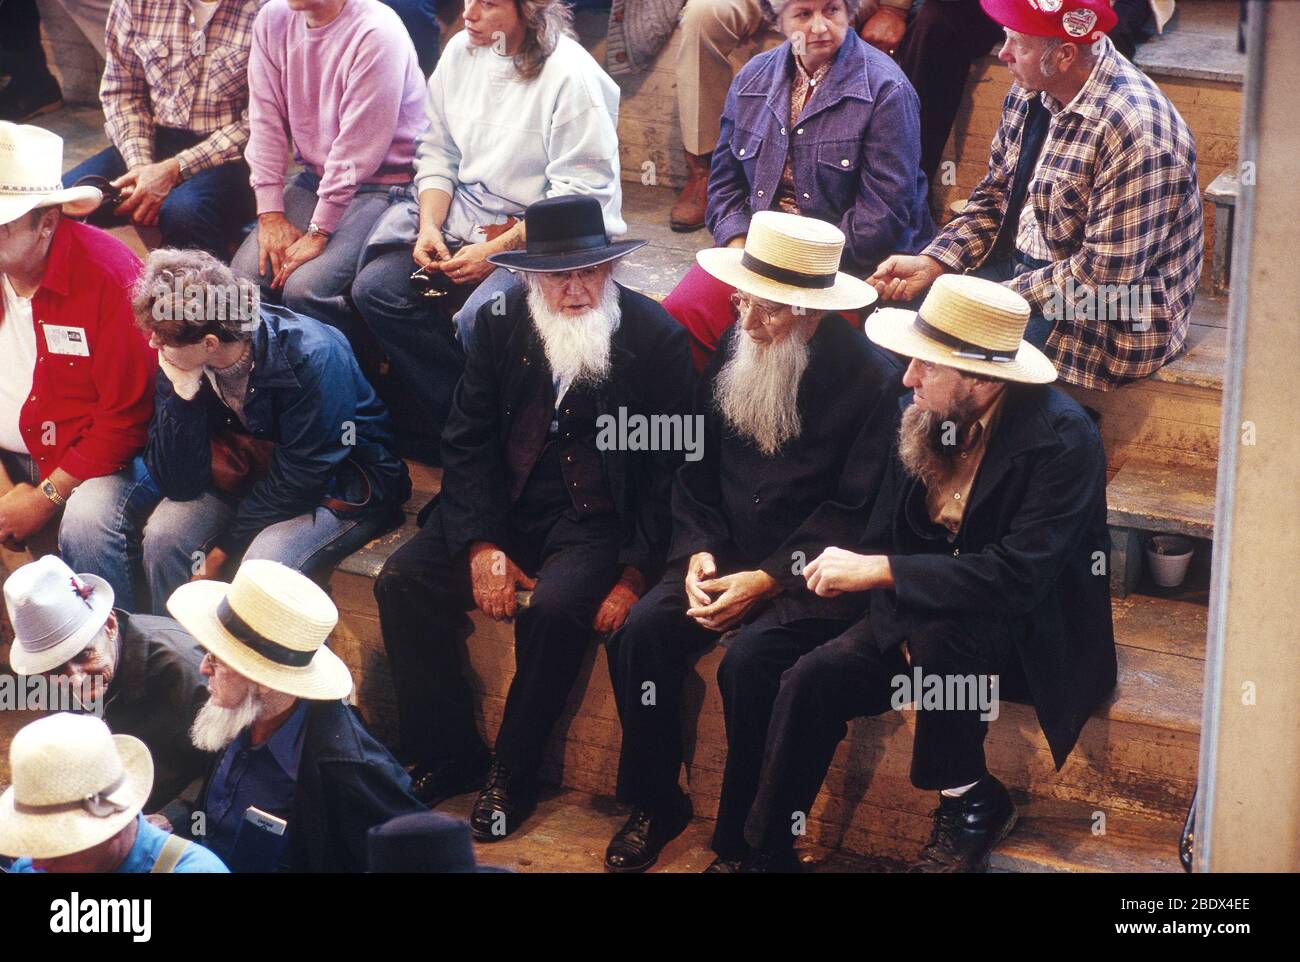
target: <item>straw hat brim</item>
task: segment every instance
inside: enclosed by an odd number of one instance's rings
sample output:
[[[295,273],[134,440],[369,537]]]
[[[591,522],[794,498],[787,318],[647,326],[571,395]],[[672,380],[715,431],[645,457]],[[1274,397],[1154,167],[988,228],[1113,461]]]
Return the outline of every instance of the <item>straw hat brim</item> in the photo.
[[[71,217],[82,217],[91,213],[100,206],[104,197],[98,188],[86,185],[72,187],[49,193],[0,197],[0,224],[10,223],[32,210],[41,207],[61,206],[65,214]]]
[[[154,765],[148,749],[142,741],[130,735],[114,735],[113,739],[125,770],[125,781],[114,797],[127,807],[121,812],[100,819],[80,809],[43,814],[20,812],[15,808],[15,789],[12,785],[0,795],[0,852],[9,856],[42,859],[55,858],[84,851],[109,839],[131,823],[143,809],[153,786]]]
[[[9,658],[10,666],[16,674],[25,676],[42,674],[52,671],[80,653],[105,624],[114,604],[114,594],[110,584],[98,576],[86,573],[76,576],[95,588],[91,598],[91,615],[76,631],[50,648],[33,652],[25,648],[20,639],[16,638],[11,646]]]
[[[773,280],[748,269],[742,265],[743,250],[736,248],[711,248],[696,252],[696,259],[700,266],[711,275],[724,283],[750,294],[774,302],[817,310],[838,311],[864,308],[874,303],[879,295],[870,284],[843,272],[837,273],[834,285],[828,288],[805,288]]]
[[[252,650],[226,629],[217,616],[218,606],[231,587],[226,582],[196,581],[178,587],[167,601],[168,611],[202,646],[243,677],[254,683],[288,695],[311,700],[335,700],[344,698],[351,692],[353,685],[349,669],[333,652],[323,645],[316,650],[308,666],[300,668],[281,665]]]
[[[1057,372],[1051,361],[1037,348],[1022,340],[1013,360],[1004,362],[990,361],[957,355],[954,348],[940,343],[918,332],[912,324],[918,312],[883,307],[868,318],[865,327],[866,335],[876,344],[896,353],[971,373],[990,376],[1002,380],[1034,384],[1047,384],[1056,380]]]

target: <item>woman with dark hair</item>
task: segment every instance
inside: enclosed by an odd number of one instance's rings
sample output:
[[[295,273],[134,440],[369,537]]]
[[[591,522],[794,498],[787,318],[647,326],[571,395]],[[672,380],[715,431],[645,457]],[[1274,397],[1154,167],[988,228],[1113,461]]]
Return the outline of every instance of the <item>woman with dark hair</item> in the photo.
[[[918,251],[935,232],[927,207],[927,182],[919,167],[919,107],[916,93],[896,64],[853,32],[859,0],[762,0],[765,16],[788,40],[750,60],[735,78],[728,93],[709,179],[706,224],[719,246],[743,247],[752,214],[769,208],[820,219],[837,225],[847,237],[840,270],[865,278],[894,250]],[[697,365],[702,367],[731,321],[730,288],[693,266],[663,304],[691,333]]]
[[[429,127],[418,143],[413,194],[388,209],[371,235],[352,292],[353,301],[387,353],[401,389],[409,395],[406,447],[413,456],[434,459],[477,309],[518,284],[513,274],[488,263],[487,256],[524,247],[524,209],[540,199],[567,194],[594,196],[601,204],[608,235],[624,234],[617,134],[618,87],[573,37],[571,8],[558,0],[466,0],[463,32],[450,39],[428,84]]]

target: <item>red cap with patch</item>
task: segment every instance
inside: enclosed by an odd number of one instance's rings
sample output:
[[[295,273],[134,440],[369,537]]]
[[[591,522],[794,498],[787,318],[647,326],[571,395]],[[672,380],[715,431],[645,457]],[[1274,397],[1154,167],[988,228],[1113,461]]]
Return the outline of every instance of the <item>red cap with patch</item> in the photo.
[[[980,0],[981,7],[991,18],[1002,26],[1023,34],[1056,38],[1066,42],[1078,43],[1095,41],[1114,27],[1118,19],[1108,0]]]

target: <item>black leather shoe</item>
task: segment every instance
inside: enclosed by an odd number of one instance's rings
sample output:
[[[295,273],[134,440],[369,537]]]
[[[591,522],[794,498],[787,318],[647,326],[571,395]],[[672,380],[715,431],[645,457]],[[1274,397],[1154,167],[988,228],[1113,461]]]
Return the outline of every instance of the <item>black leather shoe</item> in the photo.
[[[471,831],[475,839],[487,842],[499,840],[511,835],[536,806],[536,790],[528,780],[514,773],[500,761],[493,761],[486,782],[471,812],[470,821]]]
[[[411,793],[421,802],[431,808],[452,797],[481,789],[489,769],[490,761],[485,757],[471,762],[457,761],[418,766],[411,772]]]
[[[754,851],[741,862],[740,872],[746,874],[764,874],[799,873],[803,870],[792,848],[781,851]]]
[[[704,869],[702,874],[738,874],[741,870],[742,860],[738,859],[729,859],[718,857],[708,866]]]
[[[693,812],[690,800],[680,793],[672,811],[659,813],[647,808],[635,808],[621,829],[615,834],[606,850],[605,865],[609,871],[617,873],[632,873],[643,872],[655,864],[664,846],[682,832],[690,822]]]
[[[975,873],[987,871],[991,849],[1011,832],[1017,821],[1015,808],[1005,787],[991,775],[987,775],[960,797],[940,796],[940,806],[931,812],[934,823],[930,839],[912,868],[916,873]]]

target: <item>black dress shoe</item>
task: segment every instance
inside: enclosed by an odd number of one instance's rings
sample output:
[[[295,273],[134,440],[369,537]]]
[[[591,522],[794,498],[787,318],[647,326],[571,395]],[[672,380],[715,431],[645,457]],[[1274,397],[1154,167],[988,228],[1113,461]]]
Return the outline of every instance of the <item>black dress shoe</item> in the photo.
[[[991,850],[1012,831],[1017,819],[1015,808],[1005,787],[991,775],[987,775],[960,797],[940,796],[940,806],[931,812],[934,822],[930,839],[912,868],[916,873],[975,873],[987,871]]]
[[[717,856],[709,866],[704,869],[702,874],[738,874],[741,870],[742,860],[738,859],[728,859]]]
[[[468,762],[458,760],[418,766],[411,773],[411,793],[421,802],[431,808],[452,797],[481,789],[490,766],[490,760],[485,757]]]
[[[513,833],[536,805],[536,790],[529,780],[520,776],[498,761],[493,761],[486,782],[479,795],[470,816],[471,831],[475,839],[482,841],[498,841]]]
[[[690,822],[693,812],[689,799],[681,793],[670,811],[657,813],[647,808],[635,808],[623,826],[614,836],[607,848],[605,864],[609,871],[617,873],[635,873],[645,871],[655,863],[665,845],[680,834]]]
[[[771,851],[761,850],[753,852],[742,861],[739,872],[746,874],[766,874],[799,873],[803,870],[792,848],[780,851]]]

